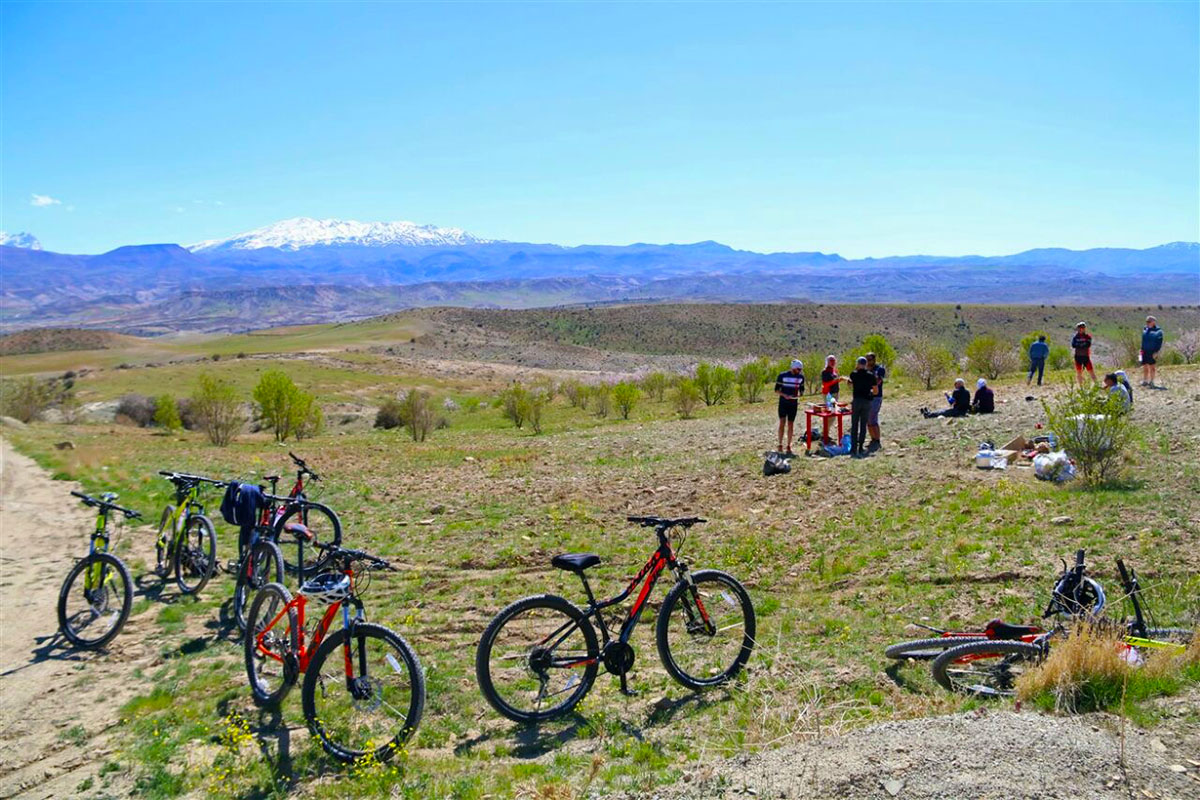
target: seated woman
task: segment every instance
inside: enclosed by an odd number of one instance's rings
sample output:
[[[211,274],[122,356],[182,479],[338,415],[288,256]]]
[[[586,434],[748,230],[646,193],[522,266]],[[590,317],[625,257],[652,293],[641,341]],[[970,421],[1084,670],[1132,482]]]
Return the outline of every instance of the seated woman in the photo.
[[[972,401],[970,409],[972,413],[985,414],[994,413],[994,392],[987,385],[985,379],[981,378],[977,380],[977,390]]]
[[[1104,385],[1109,395],[1119,396],[1122,411],[1129,411],[1132,406],[1132,400],[1128,392],[1122,384],[1115,373],[1110,373],[1105,375],[1104,380]]]
[[[958,417],[967,415],[971,405],[971,394],[965,387],[965,381],[959,377],[955,382],[954,392],[945,394],[949,406],[936,412],[931,412],[926,406],[920,410],[925,418],[944,417]]]

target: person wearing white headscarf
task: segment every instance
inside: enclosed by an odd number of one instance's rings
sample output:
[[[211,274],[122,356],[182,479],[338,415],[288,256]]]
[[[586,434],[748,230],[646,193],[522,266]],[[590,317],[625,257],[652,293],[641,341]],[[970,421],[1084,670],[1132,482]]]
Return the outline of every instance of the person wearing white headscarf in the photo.
[[[977,381],[977,389],[971,404],[971,413],[986,414],[994,413],[995,408],[994,403],[994,391],[988,387],[985,378],[979,378]]]

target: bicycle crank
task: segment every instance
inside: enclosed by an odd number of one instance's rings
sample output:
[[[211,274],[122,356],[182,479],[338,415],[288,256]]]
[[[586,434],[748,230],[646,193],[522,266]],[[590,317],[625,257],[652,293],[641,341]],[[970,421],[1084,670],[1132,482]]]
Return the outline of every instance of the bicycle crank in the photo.
[[[629,643],[618,641],[610,641],[602,650],[601,657],[607,671],[611,674],[622,676],[631,670],[635,660],[635,651]]]

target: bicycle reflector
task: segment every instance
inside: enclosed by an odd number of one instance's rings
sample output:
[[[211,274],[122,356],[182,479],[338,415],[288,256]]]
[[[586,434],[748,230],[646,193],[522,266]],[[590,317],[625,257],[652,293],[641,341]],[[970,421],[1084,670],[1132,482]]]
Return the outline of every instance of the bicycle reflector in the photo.
[[[305,582],[301,588],[301,594],[313,601],[329,605],[342,601],[350,596],[351,580],[348,575],[332,572],[327,572],[316,576]]]

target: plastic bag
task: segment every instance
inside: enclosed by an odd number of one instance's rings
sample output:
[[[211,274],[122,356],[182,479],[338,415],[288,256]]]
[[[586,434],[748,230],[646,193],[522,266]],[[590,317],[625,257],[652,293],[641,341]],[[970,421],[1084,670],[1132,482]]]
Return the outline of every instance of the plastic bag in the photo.
[[[1042,480],[1049,480],[1057,482],[1064,482],[1075,478],[1075,468],[1063,450],[1050,453],[1037,455],[1033,461],[1035,476]]]

